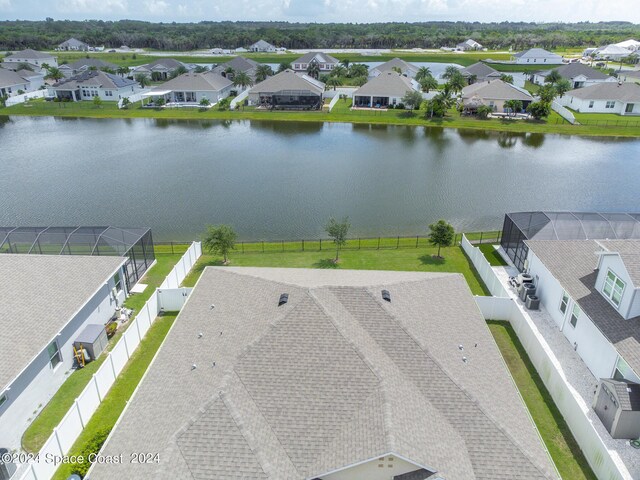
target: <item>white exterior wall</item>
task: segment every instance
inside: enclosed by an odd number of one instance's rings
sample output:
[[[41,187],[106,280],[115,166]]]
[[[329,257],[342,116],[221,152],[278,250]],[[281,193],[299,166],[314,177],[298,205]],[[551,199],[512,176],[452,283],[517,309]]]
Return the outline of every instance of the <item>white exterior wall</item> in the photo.
[[[383,457],[377,458],[344,470],[320,477],[323,480],[393,480],[394,476],[414,471],[421,468],[396,456],[391,454]]]
[[[596,378],[610,378],[613,374],[618,357],[617,351],[586,314],[581,311],[575,327],[570,324],[570,318],[575,302],[571,297],[564,316],[559,308],[562,297],[563,288],[537,257],[533,251],[529,249],[529,272],[534,278],[538,277],[536,295],[540,297],[541,302],[556,324]]]
[[[604,295],[602,296],[608,300],[612,307],[620,313],[624,318],[633,318],[630,312],[634,295],[634,286],[622,261],[619,255],[602,255],[600,263],[600,267],[596,281],[596,288],[598,292],[602,292],[607,274],[609,270],[624,282],[625,286],[619,308]],[[638,304],[633,307],[638,308]]]
[[[58,65],[56,57],[51,56],[43,58],[36,59],[23,57],[17,58],[5,58],[3,62],[12,63],[28,63],[40,66],[44,63],[48,64],[51,67],[58,67]]]
[[[62,361],[54,368],[51,367],[46,347],[37,356],[31,363],[10,386],[7,395],[7,401],[0,409],[0,446],[9,449],[20,448],[22,435],[28,426],[35,417],[57,391],[67,378],[74,364],[73,350],[72,346],[75,339],[84,327],[89,324],[105,324],[115,311],[116,304],[111,297],[111,290],[115,285],[112,277],[99,290],[62,330],[57,338],[58,346]],[[124,280],[124,274],[120,270],[120,278]],[[67,312],[71,315],[75,312]]]
[[[626,106],[627,104],[619,101],[615,101],[614,108],[606,108],[607,100],[593,100],[593,107],[589,108],[591,100],[585,99],[585,100],[565,94],[562,98],[557,99],[561,105],[565,106],[582,113],[612,113],[622,115],[640,115],[640,102],[634,103],[634,107],[631,113],[625,113]]]
[[[515,61],[516,64],[537,64],[558,65],[563,64],[562,57],[555,58],[543,57],[528,57],[526,58],[516,58]]]
[[[123,97],[128,96],[136,92],[138,88],[137,88],[136,84],[132,86],[124,87],[119,89],[99,88],[91,87],[87,87],[83,90],[87,91],[88,95],[82,95],[83,88],[80,86],[80,92],[81,98],[78,100],[92,101],[96,92],[99,98],[104,101],[116,101]],[[107,95],[107,92],[111,92],[113,95]]]
[[[4,86],[0,86],[0,94],[5,93],[8,95],[6,96],[18,95],[19,90],[23,90],[25,92],[30,91],[29,87],[30,83],[25,80],[25,83],[15,84],[17,85]]]

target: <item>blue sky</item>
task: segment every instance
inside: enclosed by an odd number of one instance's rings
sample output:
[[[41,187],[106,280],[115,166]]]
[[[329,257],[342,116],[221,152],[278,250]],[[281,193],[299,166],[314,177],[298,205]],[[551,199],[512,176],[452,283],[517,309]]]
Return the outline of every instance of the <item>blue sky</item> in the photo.
[[[212,0],[0,0],[0,19],[43,19],[47,17],[76,20],[89,19],[115,20],[125,18],[153,21],[176,22],[231,20],[271,20],[333,22],[370,22],[446,20],[479,21],[594,21],[623,20],[640,23],[640,9],[637,5],[638,0]]]

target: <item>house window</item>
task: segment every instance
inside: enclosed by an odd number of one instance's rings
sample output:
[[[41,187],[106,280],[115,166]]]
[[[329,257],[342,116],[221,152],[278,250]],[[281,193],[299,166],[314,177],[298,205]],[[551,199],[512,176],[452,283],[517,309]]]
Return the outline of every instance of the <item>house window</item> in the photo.
[[[4,395],[0,396],[0,408],[6,403],[7,399],[7,395],[6,394],[2,394]]]
[[[581,312],[580,308],[576,303],[573,307],[570,320],[571,325],[575,328],[577,323],[578,318]]]
[[[117,272],[114,277],[114,281],[115,287],[117,292],[120,292],[122,289],[122,285],[121,281],[120,272]]]
[[[55,339],[47,348],[48,355],[50,360],[51,367],[54,368],[62,361],[57,342]]]
[[[594,102],[592,99],[589,103],[588,108],[590,108],[590,109],[594,107]]]
[[[625,283],[619,278],[610,270],[608,270],[607,275],[604,282],[602,292],[607,299],[608,299],[617,307],[619,306],[625,287]]]
[[[605,107],[607,109],[613,109],[615,106],[615,101],[607,101]]]
[[[569,301],[569,297],[567,293],[563,290],[562,298],[559,309],[564,315],[566,312]]]

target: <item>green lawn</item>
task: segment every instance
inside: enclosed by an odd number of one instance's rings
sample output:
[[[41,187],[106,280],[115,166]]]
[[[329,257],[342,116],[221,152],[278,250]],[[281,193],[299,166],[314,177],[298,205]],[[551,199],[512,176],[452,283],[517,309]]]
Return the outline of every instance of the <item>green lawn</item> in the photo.
[[[22,447],[29,452],[37,452],[48,438],[70,408],[100,366],[108,356],[104,352],[98,359],[88,364],[83,368],[73,371],[60,388],[26,430],[22,439]],[[134,315],[143,306],[180,258],[182,254],[156,254],[157,263],[144,277],[141,282],[149,285],[143,293],[130,296],[125,302],[125,307],[134,309]],[[111,351],[126,329],[120,329],[109,341],[106,351]]]
[[[578,122],[587,126],[596,125],[602,126],[627,125],[638,127],[640,127],[640,119],[636,116],[624,116],[612,113],[582,113],[569,109],[574,115]]]
[[[478,246],[491,266],[504,266],[508,265],[507,263],[497,251],[493,244],[482,244]]]
[[[494,337],[520,392],[556,465],[563,479],[568,480],[596,480],[596,476],[592,471],[561,414],[555,405],[542,380],[538,374],[517,337],[516,333],[508,322],[496,321],[488,321],[489,327]]]
[[[172,313],[162,315],[156,319],[120,374],[104,399],[70,450],[69,455],[78,455],[83,449],[85,444],[99,431],[113,428],[151,362],[178,314]],[[52,479],[66,480],[72,472],[73,464],[62,464]]]

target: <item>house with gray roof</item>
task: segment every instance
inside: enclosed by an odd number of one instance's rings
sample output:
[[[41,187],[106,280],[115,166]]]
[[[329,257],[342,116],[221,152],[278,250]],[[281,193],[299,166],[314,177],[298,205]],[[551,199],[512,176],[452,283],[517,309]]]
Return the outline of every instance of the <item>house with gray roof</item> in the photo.
[[[7,56],[3,59],[1,66],[4,68],[9,69],[14,71],[22,69],[26,65],[33,70],[39,73],[41,72],[46,73],[46,72],[42,65],[45,64],[51,67],[58,67],[57,58],[48,53],[36,51],[31,49],[26,49]]]
[[[276,52],[277,48],[273,45],[261,39],[250,46],[249,46],[248,50],[251,52]]]
[[[533,82],[541,85],[545,83],[546,78],[552,71],[556,71],[562,78],[567,80],[571,83],[572,89],[576,89],[604,82],[617,82],[616,78],[608,75],[601,71],[592,68],[579,62],[566,64],[554,69],[541,71],[533,73]]]
[[[483,82],[490,80],[500,79],[502,74],[488,65],[482,62],[478,62],[460,70],[460,72],[467,80],[469,84]]]
[[[248,104],[261,108],[279,110],[317,110],[322,108],[325,84],[305,74],[300,74],[288,69],[275,75],[269,77],[251,88],[248,94]]]
[[[73,37],[61,43],[57,46],[56,50],[69,51],[88,51],[90,47],[84,42],[83,42]]]
[[[339,61],[334,57],[322,52],[309,52],[291,62],[293,70],[297,73],[307,73],[309,70],[309,66],[313,64],[317,64],[320,75],[325,74],[330,74],[333,69],[338,65]]]
[[[150,79],[157,81],[166,80],[172,77],[178,70],[183,68],[187,71],[191,71],[194,70],[195,66],[183,63],[172,58],[160,58],[143,65],[137,66],[131,69],[130,75],[134,78],[136,76],[141,74]]]
[[[211,71],[200,73],[185,73],[162,84],[153,88],[150,92],[143,94],[144,96],[154,98],[162,97],[167,104],[186,104],[199,105],[202,100],[207,99],[212,105],[227,97],[233,88],[233,82],[226,78],[218,74]]]
[[[25,92],[29,91],[30,81],[19,74],[11,70],[0,68],[0,97],[15,95],[21,90]],[[20,71],[24,73],[24,70]]]
[[[396,57],[369,70],[369,77],[376,77],[385,72],[398,71],[403,75],[412,78],[414,78],[418,72],[419,67]]]
[[[0,336],[0,448],[20,449],[22,435],[35,416],[57,391],[74,367],[73,343],[79,333],[89,324],[105,325],[124,299],[126,292],[123,267],[127,260],[123,257],[19,254],[0,254],[0,291],[4,292],[2,302],[3,313],[0,325],[2,332]]]
[[[618,79],[625,82],[636,83],[640,84],[640,70],[622,70],[617,72]]]
[[[456,50],[465,51],[471,51],[482,50],[483,46],[478,42],[472,39],[468,39],[465,41],[460,43],[456,45]]]
[[[555,64],[559,65],[563,63],[563,57],[548,51],[541,48],[533,48],[528,50],[514,54],[513,57],[514,63],[526,65],[539,64],[553,65]]]
[[[462,480],[492,478],[539,480],[559,478],[487,326],[462,275],[441,273],[264,268],[206,267],[123,414],[101,451],[105,455],[141,451],[158,452],[159,464],[95,464],[88,474],[92,480],[119,478],[156,479],[374,480],[431,479]]]
[[[99,70],[87,70],[82,73],[59,81],[52,85],[49,89],[50,94],[62,100],[66,99],[74,101],[87,100],[92,100],[96,96],[105,101],[117,101],[134,93],[139,90],[139,85],[136,81],[113,74],[103,72]]]
[[[584,113],[613,113],[621,115],[640,115],[640,85],[636,83],[617,81],[613,82],[606,82],[594,84],[583,88],[572,90],[564,94],[564,96],[558,99],[560,104],[573,110]]]
[[[352,93],[352,104],[354,108],[383,108],[394,107],[402,102],[402,97],[412,91],[420,91],[419,84],[415,81],[394,71],[386,71],[373,78]]]
[[[462,105],[466,107],[472,105],[476,107],[479,105],[485,105],[490,107],[496,112],[509,112],[505,106],[505,102],[509,100],[520,100],[523,104],[523,111],[533,101],[533,97],[525,89],[517,87],[507,82],[498,79],[475,83],[463,88],[461,96]]]
[[[261,64],[253,60],[238,55],[231,60],[222,64],[215,66],[212,70],[212,72],[229,78],[233,81],[234,74],[241,72],[246,73],[251,79],[255,79],[256,71],[257,67]]]
[[[612,380],[640,384],[640,240],[635,239],[605,240],[525,240],[528,250],[526,265],[528,273],[535,279],[536,294],[555,323],[595,377],[610,387]],[[640,422],[635,421],[631,430],[618,430],[613,417],[605,413],[600,389],[594,397],[594,408],[614,438],[636,438],[640,437]],[[635,403],[633,411],[640,411],[640,404]],[[624,431],[625,437],[618,436]]]
[[[634,52],[631,50],[615,44],[611,44],[597,49],[591,54],[595,59],[608,60],[618,61],[622,59],[630,56]]]
[[[99,70],[106,71],[110,73],[116,73],[119,67],[113,63],[107,62],[97,58],[84,58],[70,64],[64,64],[59,66],[59,69],[67,78],[81,73],[88,70]]]

